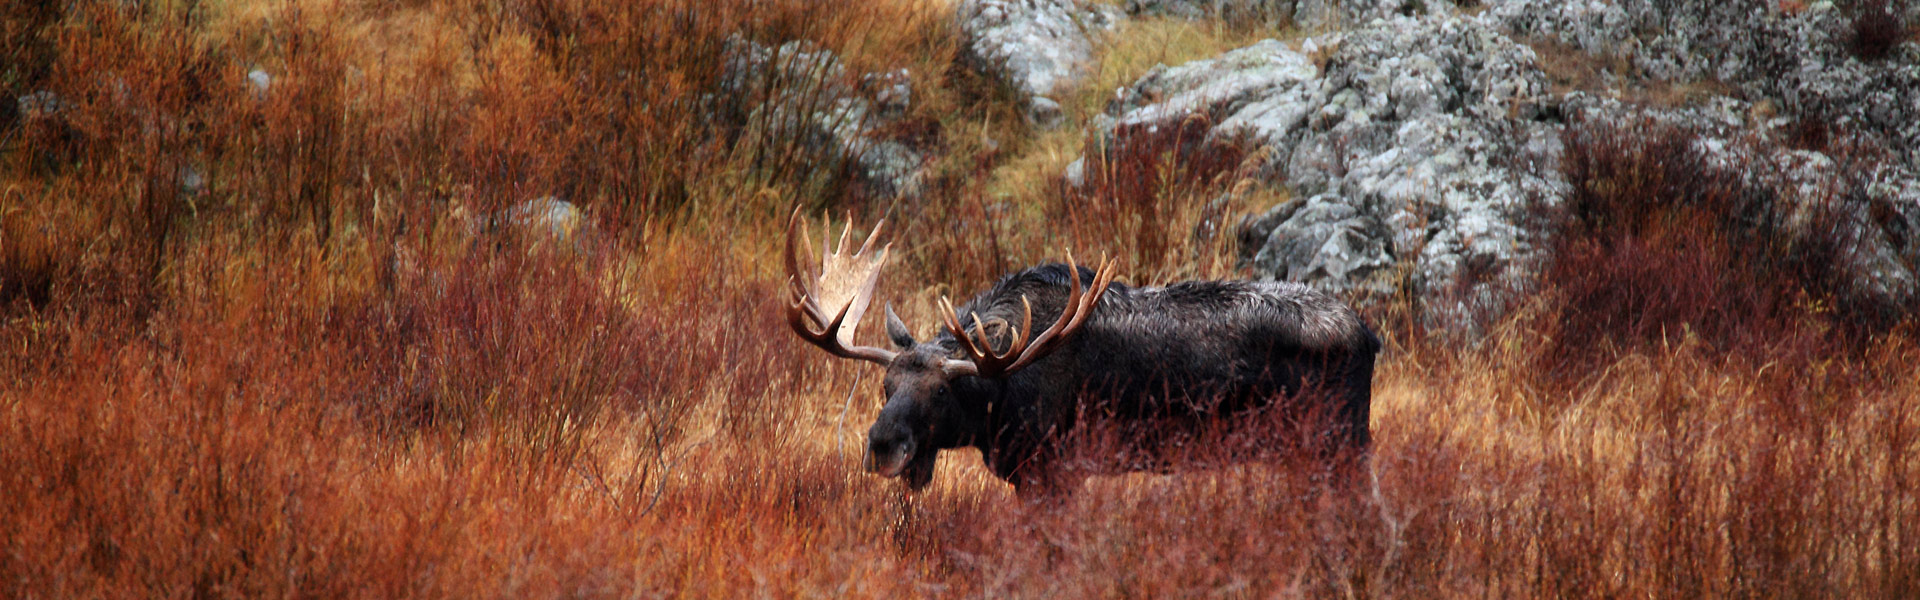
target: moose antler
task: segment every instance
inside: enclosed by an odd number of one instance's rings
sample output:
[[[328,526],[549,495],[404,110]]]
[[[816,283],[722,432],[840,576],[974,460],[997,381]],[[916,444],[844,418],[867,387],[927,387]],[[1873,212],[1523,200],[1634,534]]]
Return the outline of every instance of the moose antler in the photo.
[[[801,211],[797,206],[790,219],[785,257],[789,278],[790,303],[786,311],[788,323],[801,338],[837,356],[866,360],[887,366],[897,354],[881,348],[852,345],[854,333],[871,300],[873,290],[890,248],[890,243],[875,253],[870,252],[885,223],[884,219],[877,223],[859,250],[851,255],[845,253],[851,228],[851,218],[843,232],[837,247],[829,250],[824,239],[819,274],[803,268],[796,249],[796,232],[806,237],[805,244],[810,248],[813,242],[800,227]]]
[[[1036,337],[1030,337],[1033,318],[1031,304],[1026,296],[1022,296],[1024,312],[1021,326],[1013,334],[1014,338],[1004,353],[995,353],[978,313],[973,314],[974,328],[970,334],[958,319],[958,312],[946,297],[941,298],[941,312],[948,330],[960,341],[968,359],[948,361],[947,368],[951,373],[994,378],[1004,377],[1047,355],[1079,330],[1116,275],[1117,267],[1114,261],[1104,259],[1097,271],[1090,291],[1083,289],[1079,269],[1069,252],[1068,263],[1072,286],[1059,319],[1050,327]]]

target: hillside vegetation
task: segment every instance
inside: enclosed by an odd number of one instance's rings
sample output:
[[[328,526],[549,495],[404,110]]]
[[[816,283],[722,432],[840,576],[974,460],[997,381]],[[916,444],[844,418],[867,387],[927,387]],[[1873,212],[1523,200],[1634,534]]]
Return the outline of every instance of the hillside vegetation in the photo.
[[[1128,284],[1249,276],[1236,259],[1232,224],[1287,197],[1247,180],[1260,151],[1185,153],[1180,133],[1127,155],[1082,188],[1059,180],[1107,97],[1157,63],[1176,64],[1293,32],[1207,21],[1132,19],[1100,43],[1101,66],[1061,99],[1067,127],[1031,128],[1008,90],[961,65],[953,8],[939,1],[565,0],[71,3],[31,0],[0,9],[0,417],[0,597],[286,597],[1798,597],[1920,597],[1920,345],[1911,316],[1857,308],[1820,278],[1822,261],[1846,250],[1737,221],[1737,182],[1700,176],[1670,157],[1675,132],[1587,130],[1567,139],[1578,202],[1540,215],[1556,234],[1554,261],[1523,303],[1471,338],[1424,323],[1409,297],[1367,298],[1364,311],[1386,342],[1374,383],[1372,481],[1358,497],[1323,488],[1294,464],[1253,464],[1177,474],[1095,478],[1071,498],[1030,506],[965,450],[945,453],[932,487],[915,497],[860,468],[865,431],[879,409],[879,369],[819,353],[786,329],[780,252],[790,209],[860,231],[887,217],[894,256],[879,291],[923,337],[934,331],[937,298],[971,295],[1008,270],[1065,256],[1117,256]],[[926,180],[912,199],[872,193],[852,169],[731,104],[722,91],[731,51],[796,40],[836,53],[852,74],[907,69],[913,101],[880,135],[924,152]],[[565,228],[527,224],[524,202],[552,195],[581,209]],[[811,94],[808,82],[770,79],[772,93]],[[882,344],[877,321],[861,337]]]

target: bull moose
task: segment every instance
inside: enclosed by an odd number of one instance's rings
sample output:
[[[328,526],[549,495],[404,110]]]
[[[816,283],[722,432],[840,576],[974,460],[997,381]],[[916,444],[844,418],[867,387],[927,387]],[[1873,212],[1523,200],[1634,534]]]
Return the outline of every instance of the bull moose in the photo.
[[[1072,432],[1095,419],[1143,433],[1138,439],[1161,439],[1157,429],[1234,422],[1258,413],[1319,414],[1317,452],[1350,466],[1363,460],[1367,450],[1372,371],[1380,340],[1351,308],[1324,293],[1293,282],[1189,281],[1158,287],[1132,287],[1114,281],[1117,266],[1109,260],[1092,269],[1073,264],[1045,264],[1014,272],[959,307],[941,298],[942,331],[928,341],[917,340],[888,304],[885,328],[894,350],[854,344],[854,333],[870,302],[890,247],[873,248],[886,222],[880,220],[857,251],[847,254],[850,222],[833,250],[824,247],[818,269],[800,259],[801,215],[797,209],[789,221],[785,258],[791,295],[785,316],[799,337],[838,357],[865,360],[884,366],[885,404],[869,433],[865,468],[884,477],[901,477],[911,491],[930,484],[939,450],[977,447],[990,470],[1026,497],[1074,487],[1086,473],[1172,469],[1167,463],[1095,456],[1064,460],[1075,453]],[[1034,335],[1035,320],[1053,323]],[[1271,440],[1276,446],[1301,440]]]

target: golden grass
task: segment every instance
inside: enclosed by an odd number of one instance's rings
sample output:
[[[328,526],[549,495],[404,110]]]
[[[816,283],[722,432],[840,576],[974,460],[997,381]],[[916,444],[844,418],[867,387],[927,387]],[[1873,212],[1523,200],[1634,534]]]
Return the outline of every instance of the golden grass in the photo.
[[[1611,55],[1591,53],[1553,39],[1535,38],[1524,41],[1535,53],[1550,86],[1556,95],[1579,91],[1657,107],[1678,108],[1698,107],[1715,97],[1738,96],[1733,85],[1714,79],[1670,80],[1647,77],[1637,69],[1625,55]]]
[[[1179,19],[1137,19],[1123,21],[1115,31],[1099,38],[1099,60],[1091,73],[1059,98],[1065,118],[1061,127],[1037,133],[1020,154],[1003,161],[993,172],[987,190],[988,197],[996,199],[1032,198],[1032,190],[1043,189],[1048,181],[1059,176],[1067,164],[1081,155],[1085,126],[1115,98],[1116,91],[1128,87],[1155,66],[1177,66],[1190,61],[1204,59],[1269,38],[1289,39],[1301,35],[1295,30],[1275,31],[1243,27],[1207,20],[1190,21]]]

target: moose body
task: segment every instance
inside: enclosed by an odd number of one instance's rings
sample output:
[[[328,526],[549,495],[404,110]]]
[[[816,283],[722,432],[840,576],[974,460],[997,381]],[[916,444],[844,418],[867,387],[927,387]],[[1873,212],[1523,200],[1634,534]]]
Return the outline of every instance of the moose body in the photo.
[[[1298,284],[1273,282],[1195,281],[1139,289],[1112,281],[1111,267],[1100,270],[1052,263],[1015,272],[961,307],[944,306],[945,327],[930,340],[917,341],[889,307],[886,331],[897,351],[851,346],[848,342],[886,251],[868,256],[873,237],[851,261],[841,251],[825,256],[828,271],[815,284],[795,283],[796,302],[788,317],[801,336],[840,356],[869,360],[886,366],[886,403],[869,433],[868,470],[901,478],[914,490],[930,484],[939,450],[977,447],[991,470],[1023,492],[1064,489],[1086,474],[1177,469],[1180,462],[1169,457],[1168,440],[1202,440],[1191,433],[1277,415],[1311,425],[1299,439],[1260,440],[1276,447],[1306,448],[1348,464],[1367,449],[1371,378],[1378,339],[1353,310],[1327,295]],[[1077,435],[1091,428],[1123,432],[1121,446],[1099,445],[1097,453]],[[838,319],[819,308],[822,290],[834,300],[846,299]],[[864,255],[869,272],[845,272]],[[1056,323],[1035,338],[1034,321]],[[789,265],[798,281],[802,276],[789,245]],[[865,280],[867,293],[842,290]],[[1304,430],[1268,428],[1267,434]]]

